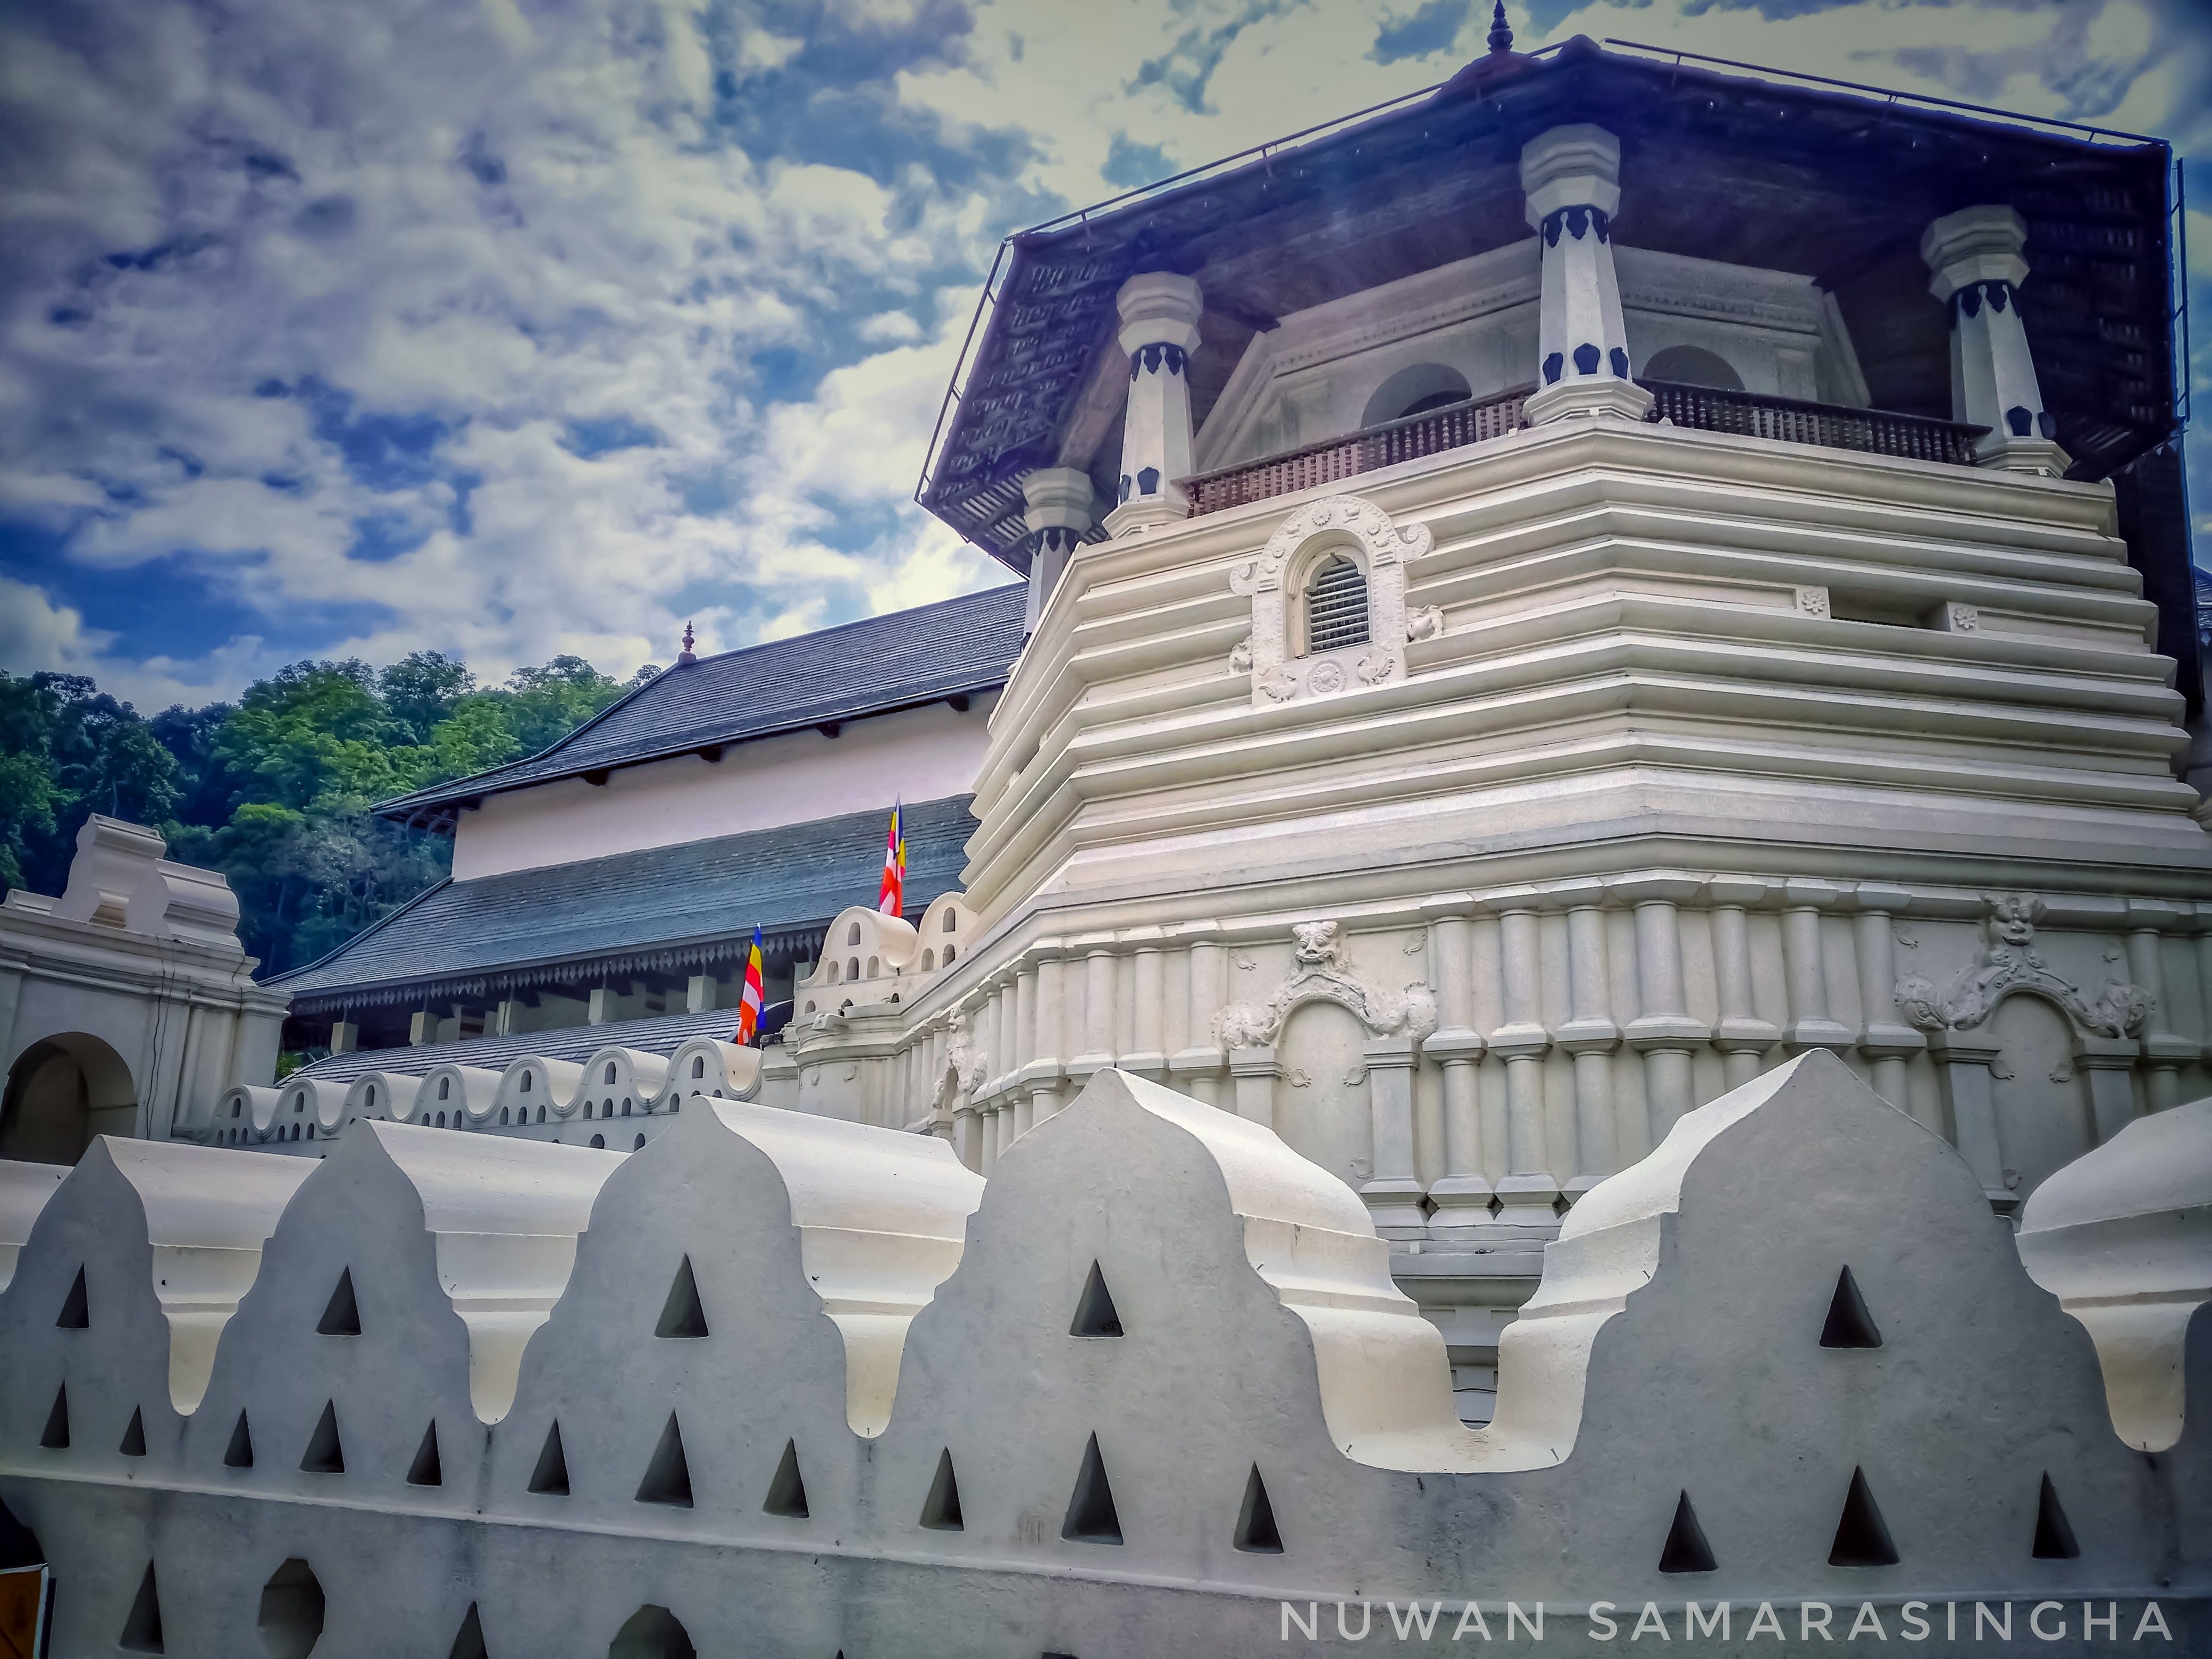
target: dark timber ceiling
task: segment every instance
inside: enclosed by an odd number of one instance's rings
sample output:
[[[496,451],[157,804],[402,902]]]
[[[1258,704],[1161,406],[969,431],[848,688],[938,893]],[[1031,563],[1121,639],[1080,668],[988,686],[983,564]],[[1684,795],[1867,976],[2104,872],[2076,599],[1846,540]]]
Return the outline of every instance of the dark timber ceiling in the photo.
[[[1480,58],[1435,95],[1225,173],[1164,190],[1102,215],[1015,236],[1007,271],[921,500],[938,516],[1018,570],[1026,570],[1020,477],[1099,438],[1100,454],[1065,459],[1110,465],[1119,431],[1078,427],[1086,388],[1115,342],[1115,291],[1132,273],[1167,267],[1195,276],[1205,292],[1204,343],[1191,362],[1195,417],[1202,421],[1255,331],[1284,314],[1525,238],[1517,157],[1526,141],[1562,122],[1598,121],[1621,139],[1624,244],[1807,275],[1837,295],[1878,408],[1948,416],[1948,362],[1944,310],[1929,296],[1917,246],[1929,221],[1966,205],[2011,204],[2027,222],[2031,276],[2021,301],[2046,400],[2080,477],[2104,477],[2173,435],[2165,144],[2099,143],[1856,94],[1790,87],[1606,52],[1579,38],[1545,58]]]

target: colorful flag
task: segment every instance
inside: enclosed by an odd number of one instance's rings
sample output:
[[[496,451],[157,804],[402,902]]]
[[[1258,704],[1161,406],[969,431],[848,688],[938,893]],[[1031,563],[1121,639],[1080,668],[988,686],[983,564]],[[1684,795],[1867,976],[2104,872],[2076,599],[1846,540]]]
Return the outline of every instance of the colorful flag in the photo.
[[[890,822],[884,866],[877,908],[879,913],[893,915],[902,915],[906,858],[906,848],[903,836],[901,805],[896,801]]]
[[[736,1041],[741,1047],[754,1042],[763,1004],[763,951],[762,933],[757,924],[753,931],[741,994]]]

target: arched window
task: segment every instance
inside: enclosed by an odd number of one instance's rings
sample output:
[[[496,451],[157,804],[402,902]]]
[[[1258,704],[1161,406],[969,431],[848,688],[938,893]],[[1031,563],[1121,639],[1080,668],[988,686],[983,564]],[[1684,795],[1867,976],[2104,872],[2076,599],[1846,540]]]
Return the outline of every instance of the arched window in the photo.
[[[532,1073],[526,1070],[521,1075],[520,1085],[520,1092],[531,1092],[532,1089]]]
[[[443,1101],[450,1098],[450,1089],[452,1079],[448,1078],[441,1078],[437,1099]]]
[[[934,950],[924,950],[921,965],[924,971],[933,971],[936,964]]]
[[[616,1063],[611,1061],[606,1064],[603,1080],[605,1084],[611,1085],[615,1082],[617,1072]]]
[[[595,1133],[591,1139],[589,1145],[594,1149],[604,1149],[605,1144],[604,1135]]]
[[[301,1114],[304,1109],[304,1094],[295,1095],[294,1109],[295,1115]]]
[[[1693,345],[1675,345],[1657,352],[1644,364],[1644,379],[1735,391],[1745,389],[1741,376],[1726,360],[1715,352]]]
[[[866,976],[871,979],[878,976],[880,969],[879,957],[872,956],[868,958]]]
[[[1363,426],[1371,427],[1425,413],[1466,400],[1473,395],[1470,384],[1461,372],[1447,365],[1431,362],[1412,365],[1389,376],[1371,397],[1364,412]]]
[[[856,980],[860,977],[859,959],[855,957],[848,959],[845,975],[848,980]]]
[[[840,965],[833,959],[829,964],[828,982],[834,984],[838,982],[840,975]]]
[[[631,1097],[624,1097],[622,1105],[622,1115],[631,1115],[633,1103]]]
[[[434,1127],[446,1127],[446,1114],[441,1110],[435,1114]]]
[[[233,1118],[237,1118],[240,1115],[242,1103],[234,1100],[231,1115]]]
[[[806,1003],[805,1010],[805,1013],[811,1013],[817,1012],[817,1005],[811,1000]]]
[[[943,964],[949,966],[954,962],[956,955],[956,947],[949,943],[945,948],[942,957]]]
[[[849,946],[856,945],[860,942],[861,935],[860,925],[856,921],[849,926],[847,944]]]
[[[949,933],[955,931],[957,925],[957,916],[955,908],[948,907],[943,915],[943,931]]]
[[[1328,556],[1317,566],[1307,585],[1305,597],[1305,653],[1311,653],[1364,643],[1370,639],[1368,592],[1364,575],[1352,559],[1340,554]]]
[[[634,1143],[633,1150],[638,1150],[642,1148],[646,1143],[646,1136],[641,1132],[635,1137]]]
[[[690,1073],[693,1079],[703,1078],[703,1055],[694,1055]]]
[[[373,1109],[376,1104],[376,1089],[372,1084],[366,1091],[365,1097],[365,1105],[369,1109]]]
[[[537,1109],[537,1121],[540,1123],[546,1121],[547,1108],[541,1103]]]
[[[503,1106],[501,1109],[500,1121],[502,1126],[509,1125],[510,1120],[510,1109]]]
[[[311,1122],[307,1127],[307,1138],[312,1141],[316,1138],[316,1129],[317,1126]]]

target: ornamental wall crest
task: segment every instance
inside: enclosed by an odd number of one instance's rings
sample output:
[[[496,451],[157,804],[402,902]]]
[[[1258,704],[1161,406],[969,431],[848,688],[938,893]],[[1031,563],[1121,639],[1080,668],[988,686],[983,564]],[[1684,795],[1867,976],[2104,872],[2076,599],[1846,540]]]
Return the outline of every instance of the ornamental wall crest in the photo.
[[[1380,685],[1405,678],[1407,640],[1431,638],[1442,631],[1442,615],[1431,607],[1407,611],[1405,562],[1428,552],[1432,536],[1425,524],[1398,527],[1381,507],[1358,496],[1340,495],[1309,503],[1291,513],[1255,558],[1238,562],[1229,572],[1231,592],[1252,600],[1252,632],[1231,655],[1231,672],[1251,674],[1253,703],[1261,707],[1307,696],[1330,695],[1358,685]],[[1297,601],[1316,568],[1334,553],[1348,556],[1367,580],[1368,640],[1334,650],[1304,652]]]
[[[2042,900],[2032,894],[2020,893],[1988,897],[1987,943],[1973,962],[1958,974],[1940,994],[1927,978],[1911,975],[1898,981],[1895,1000],[1907,1023],[1926,1032],[1972,1029],[1987,1019],[2006,996],[2022,992],[2035,994],[2060,1006],[2084,1031],[2109,1038],[2136,1034],[2154,1012],[2152,998],[2140,987],[2110,980],[2094,1000],[2051,968],[2034,944],[2035,927],[2045,911]]]
[[[950,1023],[944,1066],[939,1078],[935,1103],[940,1107],[950,1107],[960,1097],[972,1098],[988,1079],[988,1056],[979,1036],[974,1032],[969,1014],[965,1010],[954,1013]]]
[[[1289,1016],[1297,1006],[1316,1000],[1331,1001],[1352,1012],[1374,1037],[1403,1035],[1418,1041],[1433,1032],[1439,1022],[1436,995],[1427,984],[1414,981],[1395,994],[1369,984],[1352,976],[1340,921],[1319,921],[1297,924],[1293,929],[1295,964],[1283,984],[1264,1004],[1237,1003],[1221,1009],[1214,1018],[1214,1037],[1227,1049],[1268,1048],[1276,1042]]]

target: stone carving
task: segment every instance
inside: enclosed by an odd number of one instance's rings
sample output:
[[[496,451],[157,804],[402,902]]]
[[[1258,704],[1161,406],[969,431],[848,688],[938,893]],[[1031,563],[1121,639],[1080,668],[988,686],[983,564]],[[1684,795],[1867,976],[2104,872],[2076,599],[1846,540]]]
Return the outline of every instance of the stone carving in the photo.
[[[1425,982],[1413,981],[1398,994],[1382,990],[1352,976],[1340,922],[1329,921],[1299,923],[1294,928],[1294,965],[1285,981],[1265,1004],[1239,1003],[1224,1007],[1214,1018],[1216,1042],[1228,1049],[1269,1047],[1276,1042],[1291,1012],[1311,1000],[1331,1000],[1352,1012],[1376,1036],[1407,1035],[1419,1041],[1437,1028],[1438,1011],[1435,994]]]
[[[1984,1023],[2004,998],[2018,991],[2037,994],[2059,1006],[2085,1031],[2110,1038],[2135,1035],[2153,1012],[2154,1000],[2141,987],[2110,981],[2093,1000],[2051,969],[2034,946],[2035,927],[2044,914],[2043,902],[2033,894],[2017,893],[1989,897],[1988,944],[1940,994],[1929,981],[1917,975],[1901,977],[1895,990],[1899,1009],[1909,1024],[1925,1031],[1971,1029]]]
[[[1229,659],[1229,671],[1232,673],[1246,673],[1251,671],[1253,665],[1253,654],[1251,640],[1249,634],[1232,648]]]
[[[1342,691],[1355,682],[1376,686],[1404,678],[1406,641],[1442,631],[1441,613],[1428,606],[1409,618],[1405,602],[1405,562],[1427,552],[1431,538],[1426,526],[1397,526],[1380,507],[1357,496],[1341,495],[1313,501],[1291,513],[1257,557],[1239,562],[1229,572],[1231,591],[1252,600],[1252,629],[1249,644],[1255,706]],[[1368,640],[1301,658],[1296,652],[1293,604],[1308,574],[1319,561],[1340,553],[1358,565],[1368,585]]]
[[[1794,591],[1795,605],[1798,611],[1811,617],[1826,618],[1832,615],[1830,590],[1825,586],[1798,586]]]
[[[987,1079],[988,1059],[982,1044],[973,1030],[970,1015],[963,1010],[952,1017],[950,1038],[947,1044],[945,1081],[952,1095],[975,1096]]]
[[[1407,635],[1409,641],[1424,641],[1439,636],[1443,630],[1443,618],[1441,608],[1434,605],[1414,607],[1408,611],[1407,617]]]

